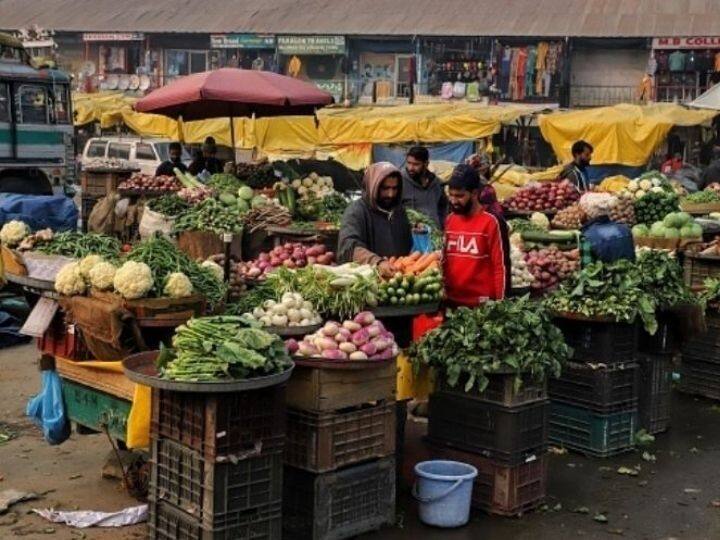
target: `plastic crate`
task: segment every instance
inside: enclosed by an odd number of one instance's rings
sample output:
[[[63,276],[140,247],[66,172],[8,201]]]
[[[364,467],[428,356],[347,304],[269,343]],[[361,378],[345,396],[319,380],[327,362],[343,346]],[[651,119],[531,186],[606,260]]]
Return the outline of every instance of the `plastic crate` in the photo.
[[[114,439],[126,440],[127,421],[131,407],[131,402],[92,388],[64,379],[62,379],[62,391],[67,417],[72,421],[82,426],[101,432],[107,430]]]
[[[716,400],[720,400],[720,366],[715,363],[691,359],[687,359],[683,356],[680,372],[681,375],[678,390],[684,393],[692,394]]]
[[[671,354],[662,354],[648,355],[642,354],[638,356],[640,375],[640,381],[638,411],[639,428],[653,434],[668,430],[670,420],[672,367],[672,359]]]
[[[701,256],[697,254],[689,253],[685,253],[683,268],[685,282],[691,287],[697,287],[702,286],[705,279],[709,277],[716,277],[720,276],[720,257],[705,256]]]
[[[608,363],[629,363],[635,360],[638,343],[638,328],[636,324],[605,322],[597,322],[564,318],[555,318],[554,323],[562,332],[566,342],[573,350],[573,360],[577,362]]]
[[[626,411],[604,414],[585,408],[552,402],[551,407],[549,435],[551,441],[570,449],[589,455],[599,457],[605,457],[629,451],[634,449],[634,435],[638,428],[637,409],[630,409]]]
[[[643,353],[654,354],[672,353],[680,348],[679,321],[667,313],[658,313],[657,317],[658,323],[658,328],[655,334],[651,335],[642,328],[639,328],[638,351]]]
[[[720,314],[714,311],[707,310],[705,316],[705,321],[707,329],[705,333],[695,336],[684,344],[682,348],[683,363],[687,360],[694,361],[700,361],[706,363],[712,363],[720,365]]]
[[[516,374],[487,374],[488,385],[481,393],[475,388],[466,393],[464,389],[467,379],[467,375],[461,376],[454,388],[449,386],[444,375],[438,377],[436,387],[444,392],[459,395],[508,407],[518,406],[541,401],[547,400],[547,385],[546,380],[539,381],[535,380],[528,374],[522,376],[522,385],[516,392],[515,387]]]
[[[396,475],[394,458],[389,457],[372,462],[329,473],[317,474],[286,466],[283,502],[283,537],[301,540],[336,540],[353,537],[395,523],[395,489]]]
[[[475,479],[472,494],[472,507],[493,514],[507,516],[520,516],[539,507],[545,501],[546,493],[548,465],[547,455],[542,455],[529,462],[511,467],[477,455],[431,444],[430,450],[433,459],[444,459],[472,464],[478,471],[478,475]]]
[[[285,464],[313,472],[325,472],[371,459],[389,456],[395,452],[396,423],[396,406],[394,400],[371,406],[328,413],[308,412],[296,409],[288,409],[285,454]]]
[[[614,364],[598,366],[585,363],[579,363],[569,362],[563,366],[561,376],[549,380],[549,393],[551,400],[588,408],[600,412],[607,413],[637,407],[638,399],[639,369],[637,363],[621,364]]]
[[[73,324],[67,324],[62,315],[56,315],[42,337],[38,338],[38,347],[41,352],[53,356],[57,356],[73,360],[88,360],[93,358],[82,337],[79,327]]]
[[[201,454],[175,442],[165,439],[154,439],[152,443],[152,468],[149,493],[155,500],[167,502],[198,519],[203,526],[209,528],[224,528],[233,526],[242,521],[244,512],[278,502],[282,499],[282,483],[283,467],[282,452],[275,451],[244,459],[234,463],[214,463],[203,458]]]
[[[204,458],[219,462],[241,458],[249,452],[266,451],[283,448],[285,433],[285,387],[281,385],[247,392],[208,394],[185,392],[175,392],[153,389],[151,425],[151,437],[156,438],[167,438],[185,445],[201,453]]]
[[[548,401],[511,408],[439,391],[431,394],[429,402],[428,437],[431,442],[449,446],[499,461],[509,465],[515,465],[533,459],[544,451],[547,445],[548,427]]]
[[[156,540],[281,540],[282,536],[281,511],[281,503],[277,503],[260,508],[255,508],[243,513],[239,521],[234,525],[222,528],[207,528],[202,525],[199,520],[164,501],[156,501],[150,498],[148,522],[149,538]]]
[[[287,406],[310,411],[332,411],[387,399],[394,399],[397,377],[397,367],[395,362],[386,362],[367,369],[347,370],[322,368],[318,367],[296,366],[288,383],[287,396]]]

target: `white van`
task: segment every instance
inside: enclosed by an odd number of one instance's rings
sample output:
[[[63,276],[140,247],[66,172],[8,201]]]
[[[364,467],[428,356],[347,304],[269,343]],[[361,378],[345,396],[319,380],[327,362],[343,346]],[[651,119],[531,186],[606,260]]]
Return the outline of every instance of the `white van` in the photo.
[[[158,166],[169,158],[169,146],[172,141],[168,139],[156,139],[113,136],[106,137],[94,137],[89,139],[86,144],[80,161],[83,166],[93,159],[104,158],[115,158],[127,160],[137,164],[143,174],[154,175]],[[187,166],[191,161],[191,156],[183,146],[182,160]]]

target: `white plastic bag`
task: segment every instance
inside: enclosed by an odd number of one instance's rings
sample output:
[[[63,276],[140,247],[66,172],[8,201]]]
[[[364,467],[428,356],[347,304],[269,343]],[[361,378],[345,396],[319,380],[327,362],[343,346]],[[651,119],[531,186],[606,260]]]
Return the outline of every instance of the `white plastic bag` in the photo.
[[[139,233],[141,238],[144,239],[152,236],[157,232],[159,232],[166,237],[171,238],[171,234],[174,226],[175,218],[169,217],[163,214],[150,210],[146,205],[139,226]]]

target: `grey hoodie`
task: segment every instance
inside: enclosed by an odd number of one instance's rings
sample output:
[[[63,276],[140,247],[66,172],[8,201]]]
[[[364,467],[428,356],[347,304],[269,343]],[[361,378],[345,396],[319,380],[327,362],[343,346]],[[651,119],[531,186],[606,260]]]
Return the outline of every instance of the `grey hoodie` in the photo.
[[[418,182],[411,178],[404,166],[401,171],[403,180],[402,195],[403,205],[407,208],[411,208],[421,212],[434,220],[436,224],[441,230],[444,229],[445,220],[447,215],[448,203],[443,186],[435,174],[427,170],[425,174],[429,181],[425,188]]]

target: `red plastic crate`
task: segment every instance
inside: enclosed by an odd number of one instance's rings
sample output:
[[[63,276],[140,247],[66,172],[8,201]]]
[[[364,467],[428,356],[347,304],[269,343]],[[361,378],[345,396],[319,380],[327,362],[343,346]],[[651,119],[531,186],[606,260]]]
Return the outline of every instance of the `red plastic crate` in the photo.
[[[73,360],[89,360],[93,358],[82,337],[80,330],[74,325],[65,323],[63,316],[56,316],[42,337],[38,339],[38,349],[44,354],[61,357]]]

